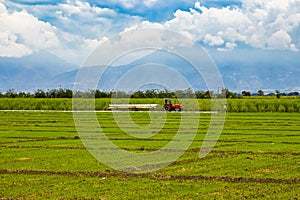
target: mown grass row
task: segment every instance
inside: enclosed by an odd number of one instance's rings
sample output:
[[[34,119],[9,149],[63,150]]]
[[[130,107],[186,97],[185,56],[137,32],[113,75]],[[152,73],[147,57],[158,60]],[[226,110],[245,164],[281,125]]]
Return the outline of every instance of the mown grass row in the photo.
[[[158,171],[135,176],[118,172],[96,160],[82,144],[75,127],[72,113],[66,112],[20,112],[0,111],[0,187],[0,197],[4,199],[132,199],[293,199],[300,199],[299,189],[300,185],[299,167],[300,163],[300,113],[228,113],[221,137],[212,152],[202,159],[197,156],[210,120],[210,114],[200,114],[200,122],[195,140],[187,151],[174,163]],[[163,130],[151,138],[137,138],[127,135],[121,130],[110,112],[97,113],[97,117],[108,138],[118,146],[131,152],[145,153],[156,150],[172,140],[180,122],[181,113],[167,113],[168,118]],[[135,123],[142,125],[149,123],[148,112],[134,112],[130,114]]]
[[[224,104],[227,104],[227,111],[230,112],[300,112],[300,99],[295,98],[293,99],[281,98],[283,99],[268,98],[262,99],[258,98],[254,99],[250,98],[246,98],[242,99],[212,100],[206,99],[191,100],[189,99],[183,99],[179,102],[183,105],[184,110],[189,110],[194,111],[198,110],[203,111],[208,111],[215,110],[219,111],[223,110]],[[0,110],[55,110],[72,111],[72,99],[60,99],[56,98],[50,99],[21,98],[0,98]],[[159,104],[160,106],[157,110],[162,110],[163,103],[163,99],[125,99],[114,99],[105,98],[101,99],[95,99],[95,105],[93,102],[91,105],[92,99],[80,99],[77,103],[76,108],[82,110],[107,110],[110,103],[121,103],[144,104]],[[212,108],[212,101],[217,103]]]
[[[263,152],[300,152],[299,144],[300,142],[300,119],[298,113],[251,113],[234,113],[228,114],[221,136],[215,150],[243,151],[255,152],[259,150]],[[82,147],[74,122],[72,113],[58,112],[6,112],[0,111],[0,141],[1,145],[9,147],[21,146],[36,149],[36,147]],[[137,138],[129,135],[120,129],[112,113],[97,113],[98,120],[103,130],[109,138],[119,147],[139,151],[159,148],[173,139],[179,128],[180,120],[180,113],[168,113],[166,122],[161,130],[155,135],[149,138]],[[210,121],[210,114],[200,114],[200,120],[199,127],[191,127],[188,131],[197,128],[197,134],[190,149],[200,149]],[[150,122],[148,114],[144,112],[135,112],[131,114],[131,119],[142,127]],[[125,128],[131,125],[125,123]]]

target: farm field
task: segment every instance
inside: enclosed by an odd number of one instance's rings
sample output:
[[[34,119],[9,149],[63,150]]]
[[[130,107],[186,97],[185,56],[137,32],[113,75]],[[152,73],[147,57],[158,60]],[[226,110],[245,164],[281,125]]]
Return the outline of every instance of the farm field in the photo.
[[[227,102],[227,111],[230,112],[296,112],[300,112],[300,97],[283,97],[279,99],[272,97],[253,97],[249,98],[245,97],[240,99],[227,99],[226,101],[223,99],[216,99],[213,101],[218,102],[214,109],[217,110],[223,110],[223,103]],[[51,110],[72,111],[72,98],[0,98],[0,110]],[[199,106],[195,106],[191,100],[182,98],[180,103],[183,103],[183,110],[192,111],[208,111],[212,110],[211,103],[211,99],[197,99]],[[86,106],[87,102],[91,102],[91,99],[83,99],[81,108],[84,110],[107,110],[112,99],[108,98],[100,98],[95,100],[95,107]],[[157,98],[142,98],[140,99],[130,98],[129,103],[136,104],[154,104],[163,105],[163,99]],[[128,101],[128,99],[117,98],[113,98],[114,103],[128,103]]]
[[[50,112],[0,111],[0,188],[0,199],[131,199],[300,199],[300,113],[277,112],[243,113],[228,113],[222,133],[213,151],[203,158],[198,157],[200,148],[209,125],[211,114],[200,113],[200,121],[196,136],[188,150],[175,162],[166,167],[154,172],[135,174],[117,171],[97,161],[84,146],[77,133],[72,112]],[[164,146],[172,140],[178,129],[182,113],[167,113],[167,120],[162,130],[156,135],[150,138],[137,138],[124,134],[115,123],[111,112],[101,112],[96,114],[107,137],[116,145],[126,150],[140,153],[154,151]],[[135,123],[142,126],[149,124],[149,116],[147,112],[132,112],[130,114]]]

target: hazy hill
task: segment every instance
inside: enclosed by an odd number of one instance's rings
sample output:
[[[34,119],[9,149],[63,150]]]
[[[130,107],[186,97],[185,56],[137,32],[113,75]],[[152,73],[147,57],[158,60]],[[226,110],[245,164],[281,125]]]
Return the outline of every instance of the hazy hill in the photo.
[[[232,91],[239,92],[243,90],[256,91],[259,89],[272,92],[276,89],[283,91],[300,91],[300,52],[252,50],[239,49],[231,52],[219,52],[214,50],[208,49],[208,51],[221,72],[224,82],[225,87]],[[72,89],[78,71],[78,67],[67,63],[55,56],[46,52],[41,52],[20,58],[0,58],[0,89],[2,92],[8,89],[13,88],[17,90],[33,91],[39,88],[44,89],[49,89],[61,87]],[[198,89],[206,89],[204,82],[195,76],[195,72],[187,62],[166,53],[155,52],[128,64],[111,67],[105,72],[100,84],[100,89],[110,90],[121,77],[135,67],[146,64],[153,63],[159,63],[173,68],[188,79]],[[157,70],[156,75],[173,83],[175,88],[180,88],[173,77]],[[93,72],[93,71],[104,67],[99,66],[84,69]],[[137,79],[144,79],[140,75]]]
[[[31,54],[32,55],[16,58],[0,57],[0,90],[4,91],[8,89],[14,89],[18,91],[31,91],[40,88],[47,88],[58,87],[60,86],[50,81],[56,76],[67,71],[73,70],[77,67],[64,61],[56,56],[44,51],[39,52]]]
[[[274,92],[275,89],[291,91],[296,90],[300,91],[300,52],[280,51],[248,50],[242,49],[231,52],[223,52],[209,51],[222,74],[225,85],[229,89],[237,91],[246,90],[256,91],[259,89],[269,90]]]
[[[261,88],[267,92],[273,92],[277,89],[284,91],[300,91],[300,58],[300,52],[291,52],[271,51],[255,50],[251,51],[242,49],[231,52],[220,52],[209,50],[207,50],[216,64],[222,76],[224,82],[224,86],[232,91],[239,92],[239,93],[244,90],[255,92]],[[187,62],[183,60],[167,54],[155,52],[131,63],[123,66],[111,67],[106,73],[100,88],[109,90],[116,83],[120,77],[131,69],[137,66],[153,62],[160,63],[167,66],[171,66],[176,70],[182,74],[197,87],[206,89],[204,82],[197,77]],[[68,81],[69,86],[75,78],[77,70],[60,75],[58,81],[61,82]],[[165,74],[164,79],[173,79],[167,74]],[[173,80],[175,86],[177,80]]]

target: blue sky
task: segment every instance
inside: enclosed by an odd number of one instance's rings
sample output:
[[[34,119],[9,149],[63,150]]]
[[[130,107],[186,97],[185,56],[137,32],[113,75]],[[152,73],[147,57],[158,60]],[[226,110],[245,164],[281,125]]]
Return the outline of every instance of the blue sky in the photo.
[[[119,33],[129,30],[148,27],[157,27],[170,29],[186,35],[205,47],[219,51],[234,51],[239,48],[260,49],[268,51],[278,50],[294,52],[300,50],[300,0],[223,0],[219,1],[215,0],[123,0],[92,0],[88,1],[76,0],[0,0],[0,57],[21,57],[40,50],[46,50],[72,63],[80,64],[90,52],[105,40]]]

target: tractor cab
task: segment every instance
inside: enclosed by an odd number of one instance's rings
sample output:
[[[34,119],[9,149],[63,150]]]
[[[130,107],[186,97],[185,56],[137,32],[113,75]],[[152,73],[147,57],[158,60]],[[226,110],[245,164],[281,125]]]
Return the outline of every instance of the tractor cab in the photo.
[[[164,101],[164,110],[167,111],[175,111],[179,112],[182,111],[182,105],[180,104],[173,104],[171,99],[169,98],[165,98]]]

